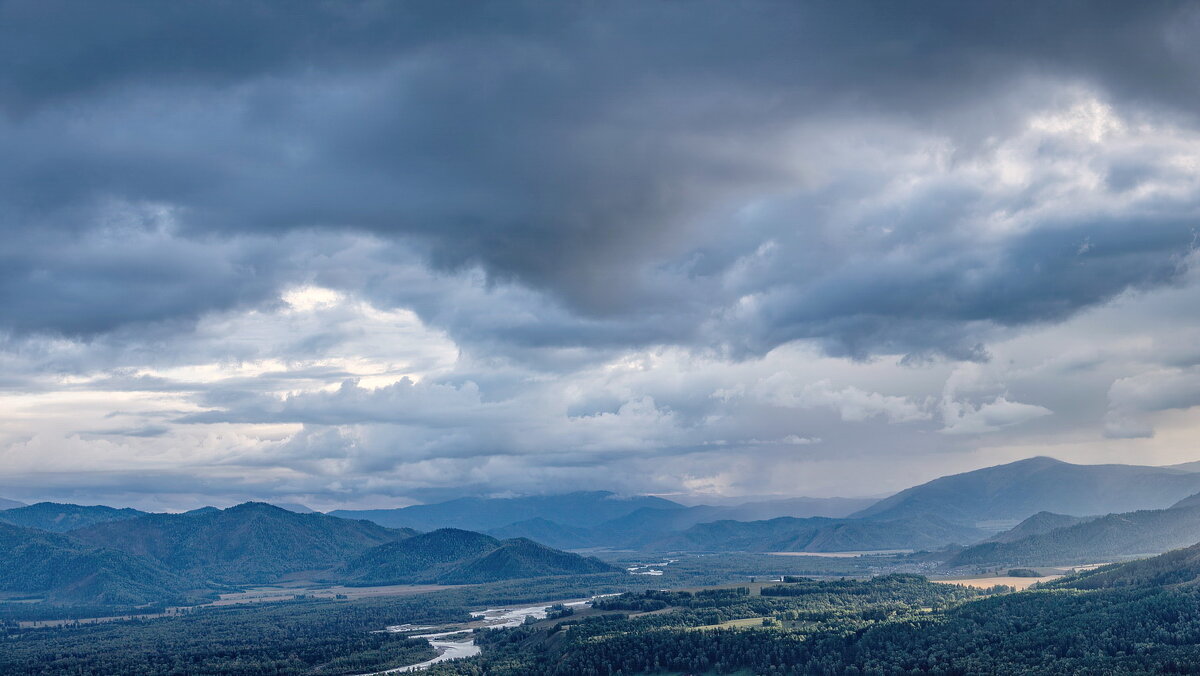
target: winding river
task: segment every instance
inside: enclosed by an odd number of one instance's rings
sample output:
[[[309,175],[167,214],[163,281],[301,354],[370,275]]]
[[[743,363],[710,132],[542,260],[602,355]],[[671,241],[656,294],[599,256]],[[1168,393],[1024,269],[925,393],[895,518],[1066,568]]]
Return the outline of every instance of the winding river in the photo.
[[[421,671],[436,663],[478,655],[481,651],[472,638],[464,640],[445,640],[445,637],[460,635],[476,627],[497,628],[521,626],[528,616],[537,619],[545,619],[551,606],[561,603],[568,607],[576,607],[585,605],[598,596],[580,600],[556,601],[523,607],[487,609],[476,615],[477,619],[471,623],[471,628],[412,635],[411,638],[425,638],[439,653],[435,658],[419,663],[361,675],[359,676],[378,676]],[[425,629],[433,627],[414,627],[410,625],[387,626],[386,631],[393,632],[408,632],[418,629]]]

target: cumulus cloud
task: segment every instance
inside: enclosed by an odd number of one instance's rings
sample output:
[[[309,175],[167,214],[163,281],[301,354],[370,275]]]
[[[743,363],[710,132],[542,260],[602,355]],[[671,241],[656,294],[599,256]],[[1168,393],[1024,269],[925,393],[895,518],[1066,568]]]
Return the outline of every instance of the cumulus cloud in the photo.
[[[827,380],[799,385],[787,373],[777,373],[763,380],[758,386],[758,391],[764,400],[774,405],[787,408],[806,408],[827,407],[837,412],[842,420],[859,422],[875,416],[881,416],[892,422],[907,422],[930,419],[931,415],[906,397],[864,391],[854,386],[836,388]]]
[[[994,432],[1006,427],[1023,423],[1052,414],[1051,410],[1040,406],[1011,401],[1001,395],[992,401],[973,406],[960,402],[944,405],[942,411],[944,426],[941,431],[946,434],[976,434]]]
[[[1153,436],[1154,430],[1150,419],[1153,414],[1165,411],[1187,409],[1200,405],[1200,367],[1151,370],[1115,380],[1108,391],[1109,408],[1105,423],[1105,435],[1115,438],[1136,438]]]

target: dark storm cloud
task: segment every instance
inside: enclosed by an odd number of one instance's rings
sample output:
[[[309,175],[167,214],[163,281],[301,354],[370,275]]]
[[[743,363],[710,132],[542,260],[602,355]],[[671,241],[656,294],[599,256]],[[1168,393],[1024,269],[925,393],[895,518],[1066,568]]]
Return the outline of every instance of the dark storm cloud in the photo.
[[[891,252],[942,236],[956,220],[955,195],[930,195],[893,239],[869,244],[855,255],[831,248],[817,233],[820,201],[788,219],[741,228],[732,215],[744,203],[797,188],[794,162],[779,141],[794,125],[850,117],[881,119],[951,137],[965,154],[1015,124],[1041,91],[1015,96],[1019,83],[1046,79],[1084,83],[1123,104],[1188,115],[1197,102],[1197,11],[1182,3],[1052,3],[1020,8],[1004,3],[476,3],[103,3],[6,2],[0,10],[0,150],[0,229],[7,238],[0,278],[3,327],[20,332],[57,331],[89,336],[131,323],[194,318],[206,310],[266,303],[281,285],[305,279],[327,254],[314,231],[360,231],[415,246],[443,271],[481,266],[492,282],[512,282],[550,297],[521,296],[500,312],[519,318],[483,324],[449,310],[442,289],[379,288],[387,260],[365,269],[352,288],[412,308],[469,341],[533,348],[700,342],[756,353],[796,338],[817,339],[839,354],[936,351],[979,359],[990,327],[1059,319],[1129,288],[1171,281],[1173,257],[1189,245],[1179,212],[1146,217],[1159,236],[1142,239],[1146,224],[1075,223],[1053,234],[1033,232],[993,248],[948,240],[906,261],[878,263]],[[721,276],[771,238],[796,264],[778,267],[756,288],[728,289]],[[763,295],[759,314],[745,321],[712,318],[746,293]],[[1103,254],[1082,265],[1070,257],[1078,236],[1091,236]],[[1144,174],[1117,167],[1111,179],[1118,190]],[[821,156],[798,159],[819,168]]]

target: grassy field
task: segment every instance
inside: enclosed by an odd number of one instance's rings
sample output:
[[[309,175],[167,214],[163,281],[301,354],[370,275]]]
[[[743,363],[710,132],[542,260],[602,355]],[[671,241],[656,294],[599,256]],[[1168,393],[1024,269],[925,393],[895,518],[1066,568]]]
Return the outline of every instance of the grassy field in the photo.
[[[933,582],[947,584],[954,584],[977,589],[984,589],[998,585],[1006,585],[1022,591],[1035,583],[1049,581],[1063,576],[1061,575],[1049,575],[1040,577],[1022,577],[1000,576],[977,577],[929,580]]]
[[[688,628],[689,630],[694,631],[735,628],[752,628],[754,627],[767,628],[762,624],[764,617],[754,617],[748,618],[729,620],[718,624],[697,626]]]

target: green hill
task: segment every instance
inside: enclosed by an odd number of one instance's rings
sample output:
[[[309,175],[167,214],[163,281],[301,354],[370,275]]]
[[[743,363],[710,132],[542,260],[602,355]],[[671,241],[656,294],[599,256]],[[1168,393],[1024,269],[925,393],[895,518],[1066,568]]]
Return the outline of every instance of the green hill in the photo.
[[[378,546],[353,559],[337,571],[339,575],[358,584],[398,584],[419,583],[464,584],[560,575],[614,572],[620,570],[595,559],[557,550],[521,538],[501,541],[483,534],[455,529],[442,529],[399,541]]]
[[[238,584],[270,582],[287,573],[331,568],[375,546],[411,537],[414,531],[389,529],[366,521],[352,521],[319,514],[299,514],[263,503],[245,503],[228,509],[178,514],[152,514],[133,519],[100,524],[72,532],[73,536],[92,545],[110,547],[157,562],[170,570],[196,579]]]
[[[62,533],[96,524],[134,518],[148,514],[139,510],[127,508],[119,509],[100,505],[92,506],[42,502],[31,505],[0,511],[0,521],[14,525]]]
[[[491,582],[505,580],[567,575],[580,575],[619,572],[620,569],[594,558],[553,549],[524,538],[503,541],[493,550],[461,565],[441,578],[442,582],[448,584],[466,584]]]
[[[1107,566],[1087,571],[1056,581],[1050,586],[1080,589],[1111,589],[1125,587],[1151,587],[1182,584],[1200,585],[1200,543],[1191,546],[1171,551],[1151,558]]]
[[[53,603],[70,604],[133,605],[181,600],[193,585],[152,562],[120,551],[89,546],[62,535],[0,523],[0,591],[9,596],[36,596]]]

